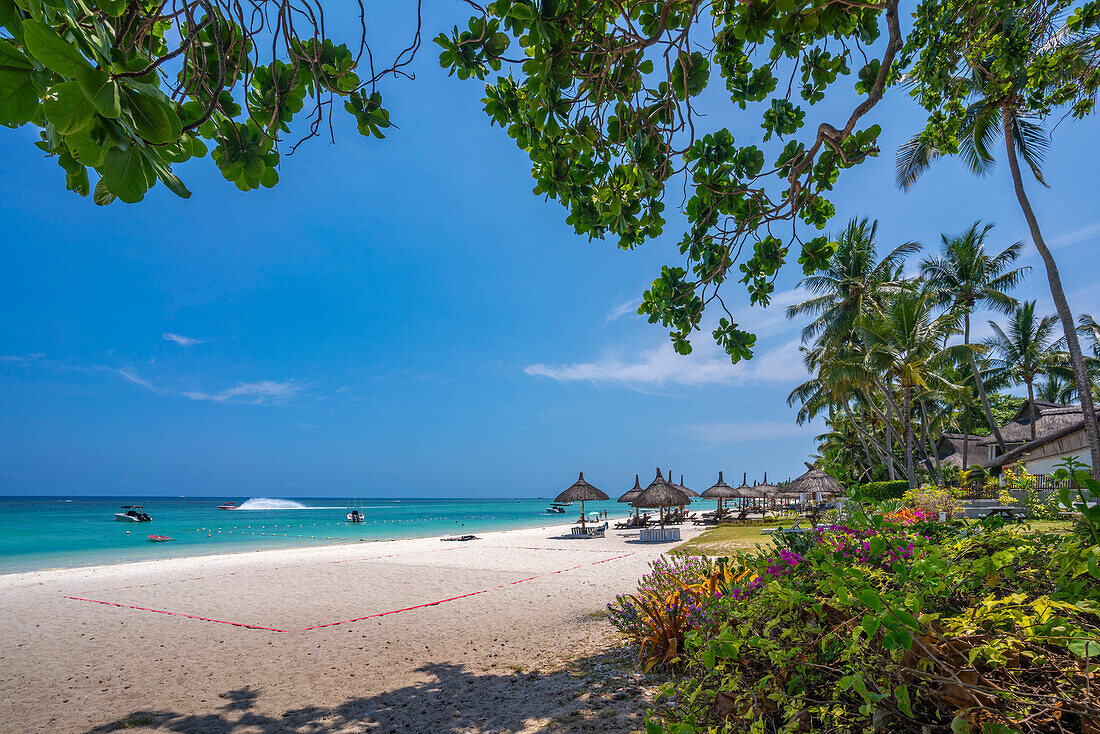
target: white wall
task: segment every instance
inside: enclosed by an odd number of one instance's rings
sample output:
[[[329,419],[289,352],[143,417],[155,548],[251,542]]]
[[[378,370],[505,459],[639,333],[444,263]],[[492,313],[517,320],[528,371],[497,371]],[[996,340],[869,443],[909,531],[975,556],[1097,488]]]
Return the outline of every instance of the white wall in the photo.
[[[1047,457],[1035,460],[1026,460],[1023,462],[1028,472],[1032,474],[1052,474],[1058,467],[1058,463],[1066,456],[1073,456],[1087,465],[1091,465],[1091,455],[1088,447],[1078,451],[1060,455]]]

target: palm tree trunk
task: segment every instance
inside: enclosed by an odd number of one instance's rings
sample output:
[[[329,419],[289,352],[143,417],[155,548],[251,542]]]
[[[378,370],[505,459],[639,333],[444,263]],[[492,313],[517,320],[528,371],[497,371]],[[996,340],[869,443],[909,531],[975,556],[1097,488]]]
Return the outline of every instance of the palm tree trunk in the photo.
[[[903,406],[904,410],[902,418],[904,437],[904,449],[907,478],[910,490],[915,488],[915,476],[912,419],[912,403],[911,386],[903,383],[902,387],[903,393]]]
[[[899,461],[891,448],[884,446],[875,436],[870,433],[857,422],[853,422],[853,426],[859,435],[865,439],[875,450],[879,455],[881,461],[886,464],[892,470]],[[885,420],[880,412],[875,411],[880,420]],[[893,474],[893,470],[889,473]]]
[[[849,402],[843,403],[843,409],[854,431],[863,451],[868,463],[869,468],[874,465],[874,461],[866,442],[865,442],[856,425],[856,418],[852,411]]]
[[[1033,379],[1028,379],[1025,382],[1027,388],[1029,404],[1030,438],[1033,442],[1036,438],[1036,410],[1034,402]]]
[[[1017,198],[1028,225],[1034,243],[1044,262],[1051,292],[1063,329],[1083,413],[1084,424],[1091,454],[1091,469],[1094,476],[1100,468],[1100,432],[1093,403],[1090,380],[1086,369],[1074,320],[1065,295],[1057,265],[1043,238],[1036,218],[1024,189],[1019,165],[1013,140],[1011,118],[1007,107],[1002,106],[1002,130],[1005,141],[1010,169]]]
[[[893,454],[892,421],[892,414],[891,407],[892,401],[887,393],[887,397],[885,429],[887,448],[891,455]],[[888,462],[888,474],[890,481],[896,480],[893,461]]]
[[[920,411],[920,439],[918,443],[921,451],[922,459],[926,469],[933,479],[934,483],[940,484],[939,477],[932,462],[931,455],[929,449],[930,439],[928,431],[928,424],[925,404],[923,399],[917,399],[917,405]]]
[[[971,349],[968,356],[981,404],[988,424],[1002,454],[1006,452],[1006,446],[993,416],[985,389],[983,380],[980,374],[973,351]],[[970,329],[969,312],[964,314],[964,345],[970,346],[969,337]],[[966,468],[966,457],[964,452],[964,468]],[[968,440],[964,440],[964,447],[968,445]],[[970,438],[964,434],[964,439]]]
[[[969,437],[969,407],[964,404],[962,414],[962,424],[964,440],[962,454],[962,464],[964,468],[968,465]]]

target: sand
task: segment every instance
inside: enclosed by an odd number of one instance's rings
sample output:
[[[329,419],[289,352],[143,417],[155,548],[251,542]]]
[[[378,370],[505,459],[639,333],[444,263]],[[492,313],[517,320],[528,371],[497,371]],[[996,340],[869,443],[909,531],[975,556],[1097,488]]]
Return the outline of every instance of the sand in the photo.
[[[568,525],[482,534],[477,542],[451,543],[434,538],[254,552],[0,576],[0,732],[74,732],[139,731],[259,734],[277,732],[449,732],[632,731],[641,725],[630,704],[648,689],[619,651],[616,634],[602,612],[615,595],[633,590],[636,580],[669,544],[640,544],[635,531],[609,531],[605,539],[568,539]],[[685,540],[698,531],[684,527]]]

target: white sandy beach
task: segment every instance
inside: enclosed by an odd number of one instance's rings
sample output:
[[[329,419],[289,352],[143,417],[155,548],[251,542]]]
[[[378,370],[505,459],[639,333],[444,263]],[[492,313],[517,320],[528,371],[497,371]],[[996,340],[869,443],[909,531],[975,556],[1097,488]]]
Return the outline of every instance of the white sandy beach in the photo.
[[[586,681],[575,670],[598,663],[616,634],[600,613],[616,594],[630,591],[651,560],[672,545],[637,543],[637,531],[610,531],[604,539],[567,539],[568,525],[482,534],[480,540],[456,544],[434,538],[255,552],[0,576],[0,732],[106,732],[124,725],[134,731],[223,733],[318,732],[526,732],[575,730],[548,722],[573,707]],[[634,726],[608,708],[599,731],[628,731]],[[576,731],[591,726],[574,716]],[[685,540],[700,529],[684,526]]]

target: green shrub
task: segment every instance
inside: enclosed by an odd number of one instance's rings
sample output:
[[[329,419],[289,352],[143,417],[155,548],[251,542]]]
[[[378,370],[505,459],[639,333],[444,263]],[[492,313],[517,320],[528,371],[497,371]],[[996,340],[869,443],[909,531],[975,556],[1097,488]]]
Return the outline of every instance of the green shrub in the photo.
[[[860,485],[859,490],[860,494],[867,500],[878,502],[894,499],[901,499],[903,495],[908,489],[908,482],[904,480],[874,482]]]

